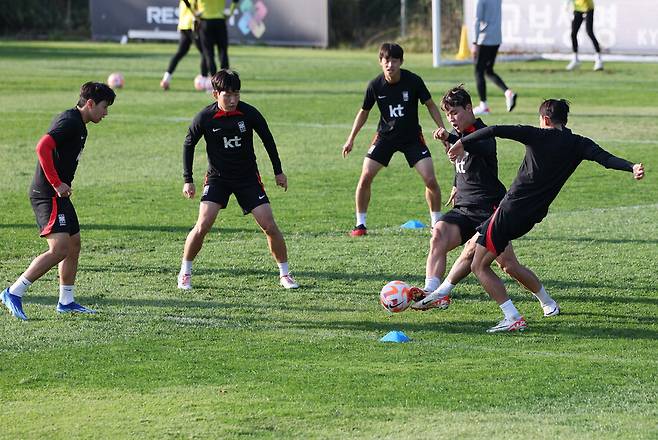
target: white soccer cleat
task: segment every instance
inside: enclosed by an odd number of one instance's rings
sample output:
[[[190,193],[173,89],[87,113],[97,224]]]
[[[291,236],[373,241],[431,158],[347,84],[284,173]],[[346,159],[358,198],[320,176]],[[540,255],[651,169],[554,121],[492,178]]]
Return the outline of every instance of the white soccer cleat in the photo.
[[[476,116],[490,115],[490,110],[488,106],[481,103],[479,105],[474,108],[473,109],[473,114]]]
[[[289,274],[280,277],[280,285],[286,289],[297,289],[299,286],[293,277]]]
[[[412,309],[422,311],[428,310],[433,308],[437,308],[443,310],[447,309],[451,305],[451,300],[449,295],[442,295],[435,291],[418,301],[414,302],[411,306]]]
[[[602,71],[604,68],[603,63],[601,59],[597,59],[594,64],[593,69],[595,71]]]
[[[555,302],[547,304],[543,305],[542,304],[543,316],[546,317],[551,317],[560,314],[560,310],[559,305]]]
[[[179,274],[178,277],[178,289],[186,290],[190,290],[192,289],[191,280],[191,274]]]
[[[505,94],[506,106],[508,112],[510,112],[515,108],[517,99],[517,94],[513,92],[512,92],[508,94],[507,93]]]
[[[523,316],[517,319],[513,319],[509,320],[506,318],[502,320],[495,326],[488,329],[486,333],[506,332],[523,331],[527,328],[527,324]]]
[[[568,71],[572,71],[579,67],[580,66],[580,62],[576,59],[572,59],[566,67],[567,72]]]

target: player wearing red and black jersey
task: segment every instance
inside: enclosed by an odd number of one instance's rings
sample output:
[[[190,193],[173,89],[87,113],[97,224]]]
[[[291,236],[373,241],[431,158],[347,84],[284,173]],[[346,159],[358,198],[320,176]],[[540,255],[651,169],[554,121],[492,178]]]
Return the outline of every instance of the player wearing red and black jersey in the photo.
[[[27,269],[13,285],[3,291],[1,295],[2,301],[14,316],[23,320],[27,319],[22,308],[22,297],[29,286],[59,263],[60,295],[56,310],[61,313],[73,312],[92,313],[95,312],[74,302],[74,286],[77,270],[80,247],[80,229],[77,215],[70,199],[72,183],[87,137],[86,123],[98,123],[107,115],[109,106],[114,102],[115,94],[106,84],[88,82],[81,87],[80,96],[77,106],[58,115],[53,121],[46,135],[41,138],[36,148],[38,160],[33,180],[29,190],[29,195],[41,236],[45,237],[49,246],[49,250],[35,258]]]
[[[253,133],[258,134],[269,156],[274,171],[276,184],[287,190],[287,177],[283,172],[274,139],[265,120],[258,110],[249,104],[240,101],[241,82],[237,73],[224,68],[212,77],[214,103],[205,108],[194,117],[183,145],[183,173],[184,181],[183,194],[191,199],[196,193],[192,172],[194,149],[201,138],[205,138],[208,165],[197,223],[187,237],[178,282],[179,289],[191,289],[191,276],[192,262],[200,250],[206,235],[215,221],[220,209],[226,208],[230,195],[234,194],[245,215],[251,213],[266,235],[271,253],[279,265],[281,285],[286,288],[298,288],[297,284],[289,273],[286,245],[283,236],[275,222],[269,202],[259,174],[253,144]]]
[[[644,178],[644,166],[640,163],[634,164],[614,156],[600,147],[590,139],[573,133],[566,126],[570,104],[563,100],[550,99],[543,102],[539,109],[540,119],[540,128],[525,126],[498,126],[488,127],[466,136],[451,147],[448,153],[452,160],[459,157],[475,143],[487,138],[498,137],[512,139],[525,144],[526,154],[515,180],[496,211],[481,227],[473,262],[472,269],[489,295],[499,304],[506,317],[489,332],[525,329],[525,321],[518,312],[507,295],[504,285],[490,267],[491,262],[506,249],[510,241],[524,235],[546,216],[550,205],[566,182],[583,160],[595,161],[607,168],[632,172],[636,180]]]
[[[362,106],[357,114],[351,131],[346,142],[341,149],[344,158],[352,151],[355,138],[367,120],[370,111],[376,103],[380,112],[380,118],[377,133],[364,160],[361,175],[356,190],[356,228],[350,232],[352,236],[367,235],[366,216],[371,194],[371,184],[377,173],[388,164],[393,154],[397,151],[403,152],[410,167],[414,167],[420,174],[426,186],[426,197],[430,210],[433,225],[440,217],[441,197],[439,185],[436,180],[430,152],[424,140],[418,117],[418,102],[426,106],[432,118],[439,128],[444,128],[439,111],[422,79],[417,75],[401,68],[403,61],[403,50],[398,44],[385,43],[380,47],[379,58],[383,73],[369,83]]]
[[[427,310],[431,308],[447,308],[450,303],[450,294],[455,285],[470,273],[470,266],[475,247],[475,236],[477,227],[491,216],[505,193],[505,188],[498,178],[498,167],[495,138],[485,138],[473,144],[469,150],[455,160],[455,180],[449,201],[453,202],[453,208],[434,226],[426,266],[426,276],[425,287],[414,291],[416,295],[428,294],[411,306],[416,310]],[[467,135],[487,126],[474,116],[471,97],[463,87],[459,86],[448,91],[444,96],[441,103],[448,119],[455,129],[449,136],[445,130],[438,129],[434,136],[453,144]],[[534,294],[540,301],[547,317],[560,313],[557,305],[548,295],[534,273],[519,263],[510,246],[496,261],[504,270]],[[447,252],[469,241],[442,284],[441,279],[445,271]]]

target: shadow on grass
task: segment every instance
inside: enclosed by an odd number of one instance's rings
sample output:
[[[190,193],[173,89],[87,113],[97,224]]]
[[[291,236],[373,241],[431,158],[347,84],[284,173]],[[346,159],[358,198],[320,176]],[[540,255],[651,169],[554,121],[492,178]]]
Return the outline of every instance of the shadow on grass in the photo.
[[[119,224],[115,225],[109,224],[82,224],[81,229],[82,235],[86,231],[126,231],[149,232],[171,232],[187,234],[191,230],[194,225],[184,226],[148,225],[123,225]],[[225,233],[229,234],[238,233],[256,233],[262,236],[262,233],[255,224],[253,228],[227,228],[215,225],[210,233]],[[38,230],[35,224],[0,224],[0,229],[23,229]]]
[[[292,300],[284,302],[256,303],[191,300],[177,298],[161,299],[120,299],[96,298],[93,306],[100,308],[100,314],[89,317],[95,320],[106,320],[121,316],[140,321],[140,315],[149,316],[148,321],[165,321],[188,328],[233,328],[247,330],[311,330],[385,333],[389,331],[402,329],[406,332],[431,332],[454,334],[481,334],[496,322],[492,320],[475,319],[467,321],[444,320],[448,312],[427,312],[436,320],[420,322],[396,321],[394,315],[388,315],[382,311],[381,317],[371,321],[342,319],[300,319],[298,313],[363,313],[367,310],[345,307],[304,305],[296,303]],[[580,338],[641,339],[658,340],[658,330],[637,327],[655,322],[655,316],[628,316],[615,314],[575,312],[562,314],[549,320],[540,318],[529,317],[529,331],[544,335],[562,335]],[[37,304],[54,307],[56,296],[26,296],[26,304]],[[616,320],[608,326],[588,323],[587,317]],[[123,311],[110,312],[102,311],[104,307],[131,308],[130,314]],[[155,307],[172,310],[168,312],[151,314],[145,309]],[[243,310],[245,315],[235,315]],[[211,309],[217,313],[208,314]]]

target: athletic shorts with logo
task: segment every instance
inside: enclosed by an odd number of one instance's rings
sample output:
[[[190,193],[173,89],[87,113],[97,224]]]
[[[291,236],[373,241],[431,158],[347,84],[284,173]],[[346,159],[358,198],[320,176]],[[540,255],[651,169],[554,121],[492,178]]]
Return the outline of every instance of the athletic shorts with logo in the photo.
[[[366,156],[367,157],[387,167],[394,153],[398,151],[403,153],[410,167],[413,167],[418,161],[432,156],[424,140],[422,133],[419,133],[417,141],[404,142],[389,140],[378,135],[376,135]]]
[[[236,199],[242,210],[244,215],[248,214],[255,208],[263,204],[270,203],[259,175],[257,174],[252,177],[240,180],[231,180],[219,178],[207,179],[204,186],[201,201],[208,201],[216,203],[220,205],[225,209],[228,205],[230,195],[234,194]]]
[[[453,209],[444,214],[440,221],[455,225],[459,227],[461,238],[461,244],[466,243],[477,231],[478,226],[491,217],[492,213],[492,209],[483,209],[472,207],[467,207],[461,206]]]
[[[530,218],[528,218],[516,211],[502,209],[499,207],[490,218],[480,225],[477,231],[481,234],[478,238],[477,243],[487,248],[493,254],[498,255],[502,253],[511,241],[527,234],[534,226],[537,222]]]
[[[68,197],[53,197],[51,198],[30,198],[32,208],[35,214],[36,222],[40,230],[40,236],[44,237],[52,233],[67,233],[70,235],[74,235],[80,232],[80,228],[77,214],[71,201]]]

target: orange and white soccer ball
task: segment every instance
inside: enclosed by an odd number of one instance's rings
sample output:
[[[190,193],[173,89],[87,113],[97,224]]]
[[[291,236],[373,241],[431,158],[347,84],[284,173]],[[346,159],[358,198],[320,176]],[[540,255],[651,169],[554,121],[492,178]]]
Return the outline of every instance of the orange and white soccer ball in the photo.
[[[123,75],[119,72],[113,72],[108,76],[107,81],[107,85],[113,89],[122,88],[124,85],[124,79]]]
[[[199,91],[203,91],[210,90],[211,88],[210,80],[207,78],[201,75],[197,75],[194,79],[194,86],[195,90]]]
[[[402,281],[396,280],[388,283],[383,287],[380,293],[380,303],[388,311],[395,313],[401,312],[408,308],[412,300],[411,287]]]

